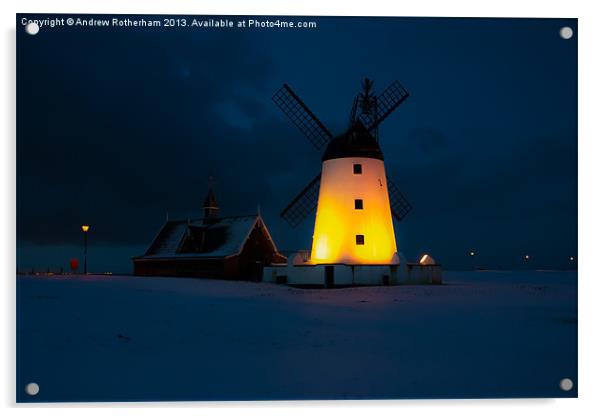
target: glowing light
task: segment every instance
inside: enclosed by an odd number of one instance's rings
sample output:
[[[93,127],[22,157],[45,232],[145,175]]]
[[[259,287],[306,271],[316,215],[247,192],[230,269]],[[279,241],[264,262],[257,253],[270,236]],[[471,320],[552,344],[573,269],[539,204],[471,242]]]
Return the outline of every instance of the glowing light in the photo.
[[[427,254],[425,254],[420,258],[419,263],[422,265],[432,265],[436,264],[435,260],[430,256]]]
[[[471,256],[475,256],[475,252],[474,251],[470,251],[469,255]]]
[[[328,241],[326,237],[327,236],[321,236],[315,244],[314,253],[313,258],[318,259],[327,259],[330,257],[328,247]]]
[[[574,261],[575,260],[574,256],[572,256],[568,259],[570,259],[570,261]]]
[[[90,226],[88,225],[82,225],[81,228],[84,233],[88,232],[90,228]]]
[[[310,262],[314,264],[398,264],[398,258],[388,193],[386,175],[383,161],[369,158],[341,158],[323,161],[322,172]],[[364,235],[364,244],[356,244],[356,235]],[[354,174],[354,165],[362,165],[361,174]],[[356,209],[356,199],[362,199],[362,209]]]
[[[527,262],[530,258],[530,256],[529,255],[525,255],[524,257]]]

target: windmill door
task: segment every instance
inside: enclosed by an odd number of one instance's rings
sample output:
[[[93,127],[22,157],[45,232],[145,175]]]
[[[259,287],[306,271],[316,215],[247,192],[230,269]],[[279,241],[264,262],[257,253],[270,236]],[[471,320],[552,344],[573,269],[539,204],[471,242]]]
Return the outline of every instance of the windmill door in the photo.
[[[263,262],[259,261],[255,261],[254,264],[252,280],[258,282],[262,280],[263,276],[263,272],[264,266]]]
[[[334,266],[332,265],[329,265],[325,266],[325,287],[328,288],[333,288],[334,286]]]

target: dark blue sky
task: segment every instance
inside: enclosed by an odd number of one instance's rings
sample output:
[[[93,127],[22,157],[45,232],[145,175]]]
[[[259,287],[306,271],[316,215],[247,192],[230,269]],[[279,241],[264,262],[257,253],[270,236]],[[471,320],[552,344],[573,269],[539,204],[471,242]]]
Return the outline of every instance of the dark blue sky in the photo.
[[[198,217],[210,175],[216,178],[215,190],[224,215],[256,212],[258,203],[277,245],[283,249],[310,248],[313,217],[293,230],[277,214],[320,170],[320,155],[270,101],[272,94],[286,81],[334,133],[345,127],[353,98],[363,76],[374,78],[379,92],[397,78],[410,91],[410,98],[381,125],[380,136],[388,173],[415,208],[396,228],[398,247],[410,260],[427,251],[448,268],[470,267],[469,250],[477,251],[476,265],[523,267],[522,255],[531,254],[531,267],[569,268],[568,257],[577,253],[577,19],[319,18],[317,30],[256,29],[137,29],[43,28],[37,36],[25,35],[18,16],[17,47],[17,228],[19,268],[67,267],[70,257],[82,257],[80,223],[91,223],[90,270],[130,271],[130,256],[142,254],[164,221],[166,209],[172,217]],[[562,26],[572,26],[576,36],[566,41],[558,35]]]

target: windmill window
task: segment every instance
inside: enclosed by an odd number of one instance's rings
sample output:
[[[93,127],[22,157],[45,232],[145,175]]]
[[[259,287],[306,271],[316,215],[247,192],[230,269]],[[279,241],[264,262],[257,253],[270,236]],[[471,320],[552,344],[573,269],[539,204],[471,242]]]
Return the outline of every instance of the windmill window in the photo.
[[[358,210],[363,210],[363,200],[361,199],[355,199],[355,209]]]
[[[356,236],[356,245],[364,245],[364,235],[359,234],[357,235]]]
[[[360,164],[354,164],[353,167],[353,173],[356,174],[362,174],[362,165]]]

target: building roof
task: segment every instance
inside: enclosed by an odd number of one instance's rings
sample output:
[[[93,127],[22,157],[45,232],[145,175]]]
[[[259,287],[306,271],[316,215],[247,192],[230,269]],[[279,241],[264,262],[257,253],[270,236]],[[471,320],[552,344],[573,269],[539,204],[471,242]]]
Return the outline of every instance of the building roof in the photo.
[[[258,223],[267,230],[261,216],[257,215],[216,218],[212,223],[204,223],[203,219],[187,220],[172,220],[165,223],[146,252],[143,258],[157,259],[162,258],[220,258],[229,257],[240,253],[256,224]],[[196,236],[201,236],[202,244],[201,249],[187,249],[186,247]]]
[[[217,201],[214,193],[212,189],[209,189],[208,193],[205,199],[203,204],[203,208],[212,208],[217,209],[218,207]]]
[[[363,157],[384,160],[383,154],[377,141],[373,136],[360,121],[356,121],[346,132],[332,139],[329,143],[322,157],[322,161],[333,159],[351,157]]]

